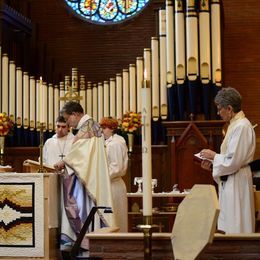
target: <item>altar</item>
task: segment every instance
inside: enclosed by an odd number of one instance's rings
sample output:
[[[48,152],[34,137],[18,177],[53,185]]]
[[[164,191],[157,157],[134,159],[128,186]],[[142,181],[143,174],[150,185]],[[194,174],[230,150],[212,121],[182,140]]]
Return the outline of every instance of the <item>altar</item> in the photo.
[[[59,259],[58,236],[58,228],[59,224],[58,219],[59,206],[58,191],[58,176],[54,173],[1,173],[0,176],[0,202],[1,206],[0,211],[3,214],[0,214],[0,259],[17,259],[22,260],[35,258],[40,259]]]

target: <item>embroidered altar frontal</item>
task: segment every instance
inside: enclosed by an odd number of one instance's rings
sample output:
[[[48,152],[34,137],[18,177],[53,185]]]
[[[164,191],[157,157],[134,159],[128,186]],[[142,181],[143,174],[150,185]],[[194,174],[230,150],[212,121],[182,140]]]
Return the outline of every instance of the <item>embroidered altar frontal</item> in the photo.
[[[44,209],[43,186],[43,174],[39,173],[7,173],[3,174],[0,174],[0,256],[17,256],[40,257],[44,256]]]

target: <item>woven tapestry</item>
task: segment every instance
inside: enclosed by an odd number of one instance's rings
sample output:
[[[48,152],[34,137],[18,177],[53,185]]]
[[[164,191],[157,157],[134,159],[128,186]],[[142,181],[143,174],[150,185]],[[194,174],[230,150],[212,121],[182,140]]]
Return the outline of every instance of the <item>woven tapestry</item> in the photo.
[[[43,187],[43,174],[33,173],[1,173],[0,176],[0,256],[17,256],[40,257],[44,256],[44,210]]]

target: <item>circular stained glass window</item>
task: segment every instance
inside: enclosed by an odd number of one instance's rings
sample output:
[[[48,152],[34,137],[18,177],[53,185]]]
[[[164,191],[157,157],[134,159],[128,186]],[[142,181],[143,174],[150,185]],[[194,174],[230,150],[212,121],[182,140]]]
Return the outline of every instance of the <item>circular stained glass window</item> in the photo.
[[[138,13],[147,5],[150,0],[65,0],[66,3],[73,11],[75,13],[85,20],[93,23],[102,24],[112,24],[121,22],[134,16]]]

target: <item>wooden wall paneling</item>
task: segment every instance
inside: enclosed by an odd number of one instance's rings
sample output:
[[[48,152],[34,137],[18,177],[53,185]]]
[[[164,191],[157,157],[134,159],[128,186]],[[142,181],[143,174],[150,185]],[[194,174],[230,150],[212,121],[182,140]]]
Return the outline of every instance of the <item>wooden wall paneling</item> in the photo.
[[[11,165],[15,172],[23,172],[23,162],[27,159],[35,160],[38,161],[39,153],[39,148],[37,147],[6,147],[5,150],[5,162],[7,165]]]
[[[212,184],[214,183],[210,173],[202,169],[199,164],[194,158],[194,154],[205,148],[209,148],[218,151],[222,140],[222,130],[224,123],[223,121],[214,120],[210,121],[185,121],[165,122],[164,124],[167,130],[168,146],[171,147],[171,180],[172,184],[178,184],[178,186],[181,190],[191,188],[195,184]]]

